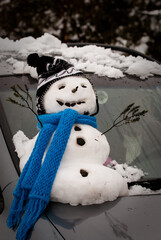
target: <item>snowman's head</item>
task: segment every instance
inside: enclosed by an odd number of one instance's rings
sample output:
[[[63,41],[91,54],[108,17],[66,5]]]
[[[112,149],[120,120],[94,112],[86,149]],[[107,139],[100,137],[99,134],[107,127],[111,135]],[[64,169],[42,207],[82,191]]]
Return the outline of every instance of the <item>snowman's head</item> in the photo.
[[[37,95],[36,97],[37,101],[36,105],[38,114],[52,113],[56,113],[65,110],[66,108],[70,108],[79,112],[77,113],[88,115],[95,115],[98,111],[98,103],[96,94],[90,81],[83,72],[75,69],[72,65],[61,59],[45,56],[39,57],[37,53],[29,55],[27,61],[29,65],[36,68],[38,75],[38,82]]]
[[[83,114],[90,115],[94,113],[96,108],[96,95],[91,84],[87,78],[80,76],[70,76],[61,79],[52,84],[51,85],[46,92],[43,97],[42,101],[43,109],[44,107],[46,113],[56,113],[65,110],[66,108],[70,108],[77,111],[81,114]]]

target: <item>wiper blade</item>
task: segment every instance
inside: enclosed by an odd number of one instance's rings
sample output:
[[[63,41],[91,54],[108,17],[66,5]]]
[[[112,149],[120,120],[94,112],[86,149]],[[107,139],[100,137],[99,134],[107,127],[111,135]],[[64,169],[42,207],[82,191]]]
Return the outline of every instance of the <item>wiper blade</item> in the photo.
[[[151,191],[156,191],[161,189],[161,178],[154,178],[150,179],[142,179],[138,181],[130,182],[128,184],[128,188],[132,188],[130,187],[137,185],[153,190]]]

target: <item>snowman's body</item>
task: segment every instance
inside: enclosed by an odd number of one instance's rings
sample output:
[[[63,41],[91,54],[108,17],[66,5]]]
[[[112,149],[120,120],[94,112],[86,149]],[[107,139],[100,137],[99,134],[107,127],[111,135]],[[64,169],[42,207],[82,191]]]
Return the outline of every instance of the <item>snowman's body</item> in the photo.
[[[71,205],[84,204],[82,205],[100,203],[106,201],[111,201],[115,199],[119,196],[127,195],[128,193],[127,183],[118,172],[110,168],[103,166],[109,155],[110,148],[105,136],[101,134],[98,130],[88,125],[77,124],[72,127],[70,136],[68,140],[67,146],[62,159],[52,187],[50,198],[51,200],[66,203],[70,203]],[[68,108],[75,110],[80,114],[91,115],[96,111],[97,105],[97,100],[95,92],[89,80],[79,74],[75,76],[68,76],[53,82],[53,76],[50,76],[46,79],[39,78],[40,82],[37,92],[38,99],[37,104],[38,112],[49,114],[52,113],[57,113]],[[22,171],[33,150],[37,137],[37,136],[30,140],[20,131],[14,136],[14,142],[20,161],[20,170]],[[42,83],[45,86],[42,94]],[[46,82],[50,82],[51,82],[46,88]],[[45,155],[49,147],[48,146],[44,155]],[[68,70],[65,70],[65,75],[66,73]]]
[[[108,157],[110,148],[105,136],[101,134],[98,130],[90,126],[78,124],[73,126],[69,140],[63,157],[52,188],[50,199],[53,201],[58,201],[64,203],[69,203],[72,205],[83,204],[81,205],[91,204],[95,204],[102,203],[106,201],[111,201],[115,199],[119,196],[124,196],[128,193],[126,181],[122,178],[120,174],[116,171],[107,167],[103,166],[104,163]],[[16,150],[20,159],[20,167],[21,171],[26,163],[33,149],[36,140],[38,135],[31,140],[26,137],[20,130],[13,138],[15,144]]]

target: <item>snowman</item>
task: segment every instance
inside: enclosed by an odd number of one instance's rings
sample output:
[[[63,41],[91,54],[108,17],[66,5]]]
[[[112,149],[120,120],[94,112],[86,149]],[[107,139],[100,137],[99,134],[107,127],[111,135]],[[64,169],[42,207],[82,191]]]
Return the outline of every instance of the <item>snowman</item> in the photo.
[[[34,224],[39,216],[47,206],[49,200],[64,203],[68,203],[74,206],[80,204],[84,205],[99,204],[108,201],[114,201],[117,197],[128,195],[127,183],[118,172],[103,165],[107,160],[110,151],[110,147],[105,136],[100,133],[97,129],[96,120],[94,116],[98,111],[98,103],[96,93],[90,81],[85,74],[80,71],[74,69],[74,67],[62,59],[45,56],[40,57],[36,54],[30,54],[27,60],[29,65],[36,68],[38,75],[38,85],[36,97],[36,105],[40,123],[39,126],[41,130],[33,139],[28,139],[22,131],[18,131],[13,138],[16,151],[20,160],[20,165],[21,175],[14,192],[15,202],[11,208],[10,214],[8,220],[8,227],[14,227],[19,224],[21,216],[24,211],[24,202],[27,202],[27,209],[24,215],[17,233],[17,239],[25,238],[28,231]],[[20,213],[18,217],[12,209]]]

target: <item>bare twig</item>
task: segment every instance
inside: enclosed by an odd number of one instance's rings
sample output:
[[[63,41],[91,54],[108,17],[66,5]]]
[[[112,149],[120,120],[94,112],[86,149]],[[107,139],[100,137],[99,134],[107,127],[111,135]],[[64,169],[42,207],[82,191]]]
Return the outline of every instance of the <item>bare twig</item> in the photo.
[[[139,112],[140,108],[140,106],[134,106],[135,103],[131,103],[133,104],[128,105],[119,115],[113,122],[112,126],[104,132],[103,131],[102,135],[108,132],[115,127],[119,127],[125,124],[127,124],[137,122],[139,121],[141,117],[145,116],[145,114],[149,111],[145,110],[142,110],[144,111]]]
[[[14,97],[15,97],[20,101],[16,101],[15,99],[9,97],[7,100],[8,101],[21,107],[27,108],[34,114],[41,125],[42,128],[42,124],[41,121],[40,121],[38,116],[34,110],[33,109],[34,103],[33,105],[33,100],[29,92],[29,90],[27,86],[28,85],[24,85],[25,88],[24,89],[19,85],[17,83],[16,87],[15,85],[10,88],[14,91],[13,92]],[[25,97],[24,95],[25,93]]]

